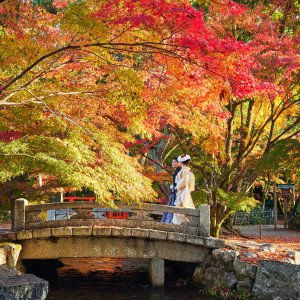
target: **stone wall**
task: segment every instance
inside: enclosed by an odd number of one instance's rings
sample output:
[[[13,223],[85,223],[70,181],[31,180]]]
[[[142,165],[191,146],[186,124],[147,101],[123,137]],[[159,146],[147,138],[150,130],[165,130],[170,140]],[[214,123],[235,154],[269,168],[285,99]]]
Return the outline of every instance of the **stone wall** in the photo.
[[[296,265],[286,262],[271,261],[265,260],[260,260],[257,266],[239,260],[239,251],[225,251],[221,249],[214,249],[212,253],[207,255],[202,263],[197,267],[193,276],[193,282],[200,288],[206,288],[226,287],[237,293],[245,295],[249,295],[249,298],[260,300],[300,300],[300,265]]]
[[[29,299],[44,300],[46,298],[48,291],[48,282],[35,276],[31,274],[24,274],[14,269],[17,263],[22,246],[18,244],[8,243],[1,243],[0,246],[0,299],[13,300],[18,299],[22,300]]]
[[[0,266],[4,266],[15,267],[17,263],[20,252],[22,247],[18,244],[8,243],[0,243]]]

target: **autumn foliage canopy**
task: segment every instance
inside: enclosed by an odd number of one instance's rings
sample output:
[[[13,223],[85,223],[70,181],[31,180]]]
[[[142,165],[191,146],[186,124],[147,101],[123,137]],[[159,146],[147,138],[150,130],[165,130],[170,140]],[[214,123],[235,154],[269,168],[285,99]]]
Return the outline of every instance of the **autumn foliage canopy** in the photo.
[[[221,155],[224,162],[227,124],[232,112],[227,108],[230,103],[257,97],[266,97],[272,101],[286,92],[287,83],[281,88],[266,65],[277,70],[278,62],[289,66],[289,71],[284,73],[282,80],[287,82],[299,65],[299,59],[289,61],[293,55],[298,55],[289,37],[278,40],[272,33],[272,23],[264,25],[263,30],[255,18],[264,14],[263,8],[259,6],[254,16],[250,14],[247,6],[228,0],[210,1],[209,14],[200,7],[194,8],[189,1],[175,0],[126,0],[52,1],[7,0],[0,3],[0,34],[1,38],[0,59],[0,112],[0,179],[4,182],[15,176],[27,173],[34,174],[42,173],[57,176],[60,186],[85,186],[95,191],[103,201],[109,201],[114,196],[136,201],[152,199],[155,195],[143,168],[138,161],[139,156],[128,155],[130,146],[139,144],[148,145],[143,153],[147,153],[157,140],[171,138],[162,131],[167,125],[184,131],[208,153]],[[235,24],[236,28],[247,28],[249,35],[256,33],[251,41],[242,38],[228,29],[229,24]],[[273,46],[282,51],[282,56],[276,58],[267,54]]]

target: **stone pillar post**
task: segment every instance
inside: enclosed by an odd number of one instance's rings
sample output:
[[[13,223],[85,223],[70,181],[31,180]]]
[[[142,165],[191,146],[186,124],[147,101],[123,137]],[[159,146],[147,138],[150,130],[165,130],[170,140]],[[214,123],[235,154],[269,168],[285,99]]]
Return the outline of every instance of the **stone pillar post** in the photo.
[[[162,259],[156,258],[152,258],[154,259],[150,259],[149,273],[150,279],[151,282],[153,287],[163,287],[164,285],[164,260]]]
[[[205,237],[209,237],[210,235],[210,206],[206,204],[203,204],[199,206],[200,218],[199,223],[200,221],[200,226],[199,224],[200,230],[199,235]]]
[[[50,202],[53,203],[59,202],[63,202],[63,193],[59,192],[56,193],[51,197]]]
[[[24,199],[21,198],[16,200],[15,205],[14,221],[15,227],[15,232],[22,231],[20,230],[25,230],[25,208],[27,204],[28,206],[28,201],[25,199]]]

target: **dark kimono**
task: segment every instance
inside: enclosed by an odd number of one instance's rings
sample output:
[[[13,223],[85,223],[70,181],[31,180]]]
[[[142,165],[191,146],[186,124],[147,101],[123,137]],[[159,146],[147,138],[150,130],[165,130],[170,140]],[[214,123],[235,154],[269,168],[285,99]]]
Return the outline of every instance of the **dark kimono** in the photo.
[[[174,206],[174,203],[176,199],[176,192],[175,188],[176,186],[175,179],[177,175],[180,171],[181,169],[178,167],[177,167],[174,173],[173,178],[173,186],[171,190],[171,194],[168,201],[167,205],[172,206]],[[161,222],[166,223],[172,223],[173,213],[168,212],[164,212],[161,219]]]

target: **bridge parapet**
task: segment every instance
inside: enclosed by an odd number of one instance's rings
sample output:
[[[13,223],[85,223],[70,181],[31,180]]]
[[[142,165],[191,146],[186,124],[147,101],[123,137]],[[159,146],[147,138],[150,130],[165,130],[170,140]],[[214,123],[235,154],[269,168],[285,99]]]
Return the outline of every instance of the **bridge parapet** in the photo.
[[[17,199],[15,206],[15,231],[49,228],[88,226],[114,226],[128,228],[138,228],[149,229],[172,232],[176,232],[201,236],[206,237],[210,237],[210,212],[209,205],[200,205],[199,209],[181,208],[172,206],[152,204],[144,204],[140,206],[133,204],[118,204],[118,209],[106,208],[101,204],[96,202],[88,202],[54,203],[29,205],[26,199]],[[190,220],[180,225],[161,223],[159,217],[165,212],[184,214]],[[106,216],[108,212],[126,213],[126,219],[108,219]],[[64,210],[65,218],[57,220],[49,215],[55,216],[57,211],[61,211]]]

